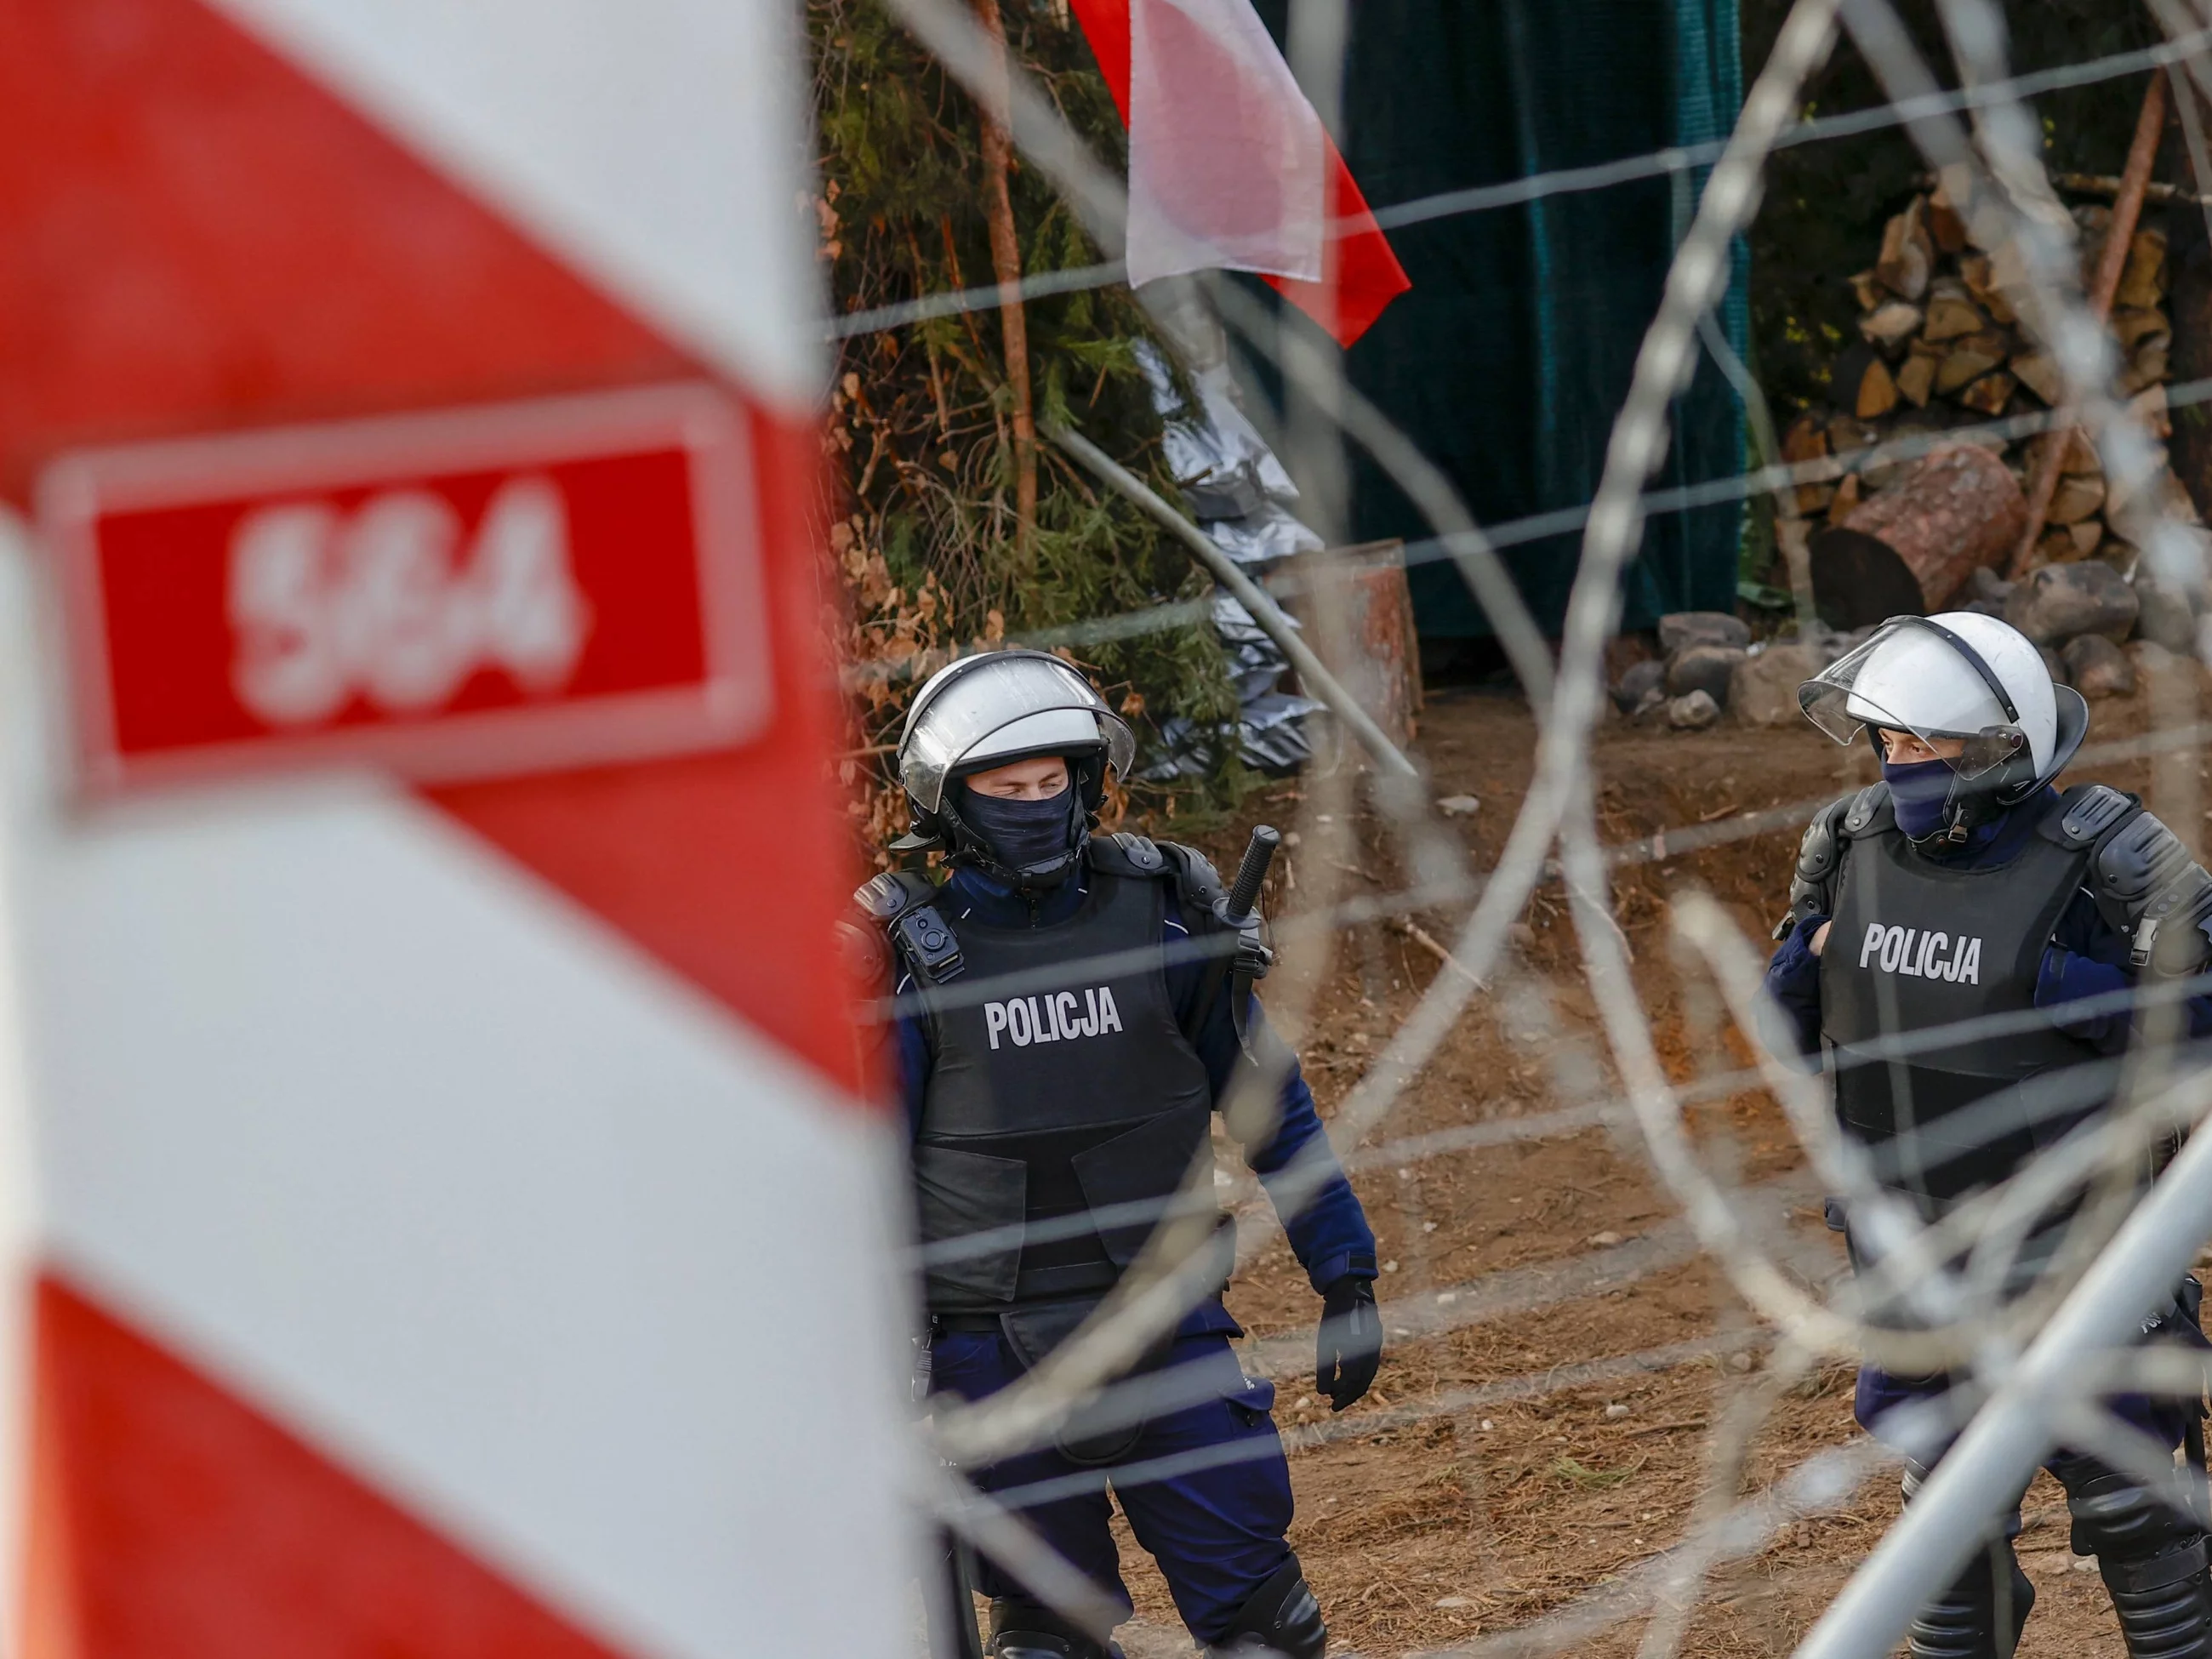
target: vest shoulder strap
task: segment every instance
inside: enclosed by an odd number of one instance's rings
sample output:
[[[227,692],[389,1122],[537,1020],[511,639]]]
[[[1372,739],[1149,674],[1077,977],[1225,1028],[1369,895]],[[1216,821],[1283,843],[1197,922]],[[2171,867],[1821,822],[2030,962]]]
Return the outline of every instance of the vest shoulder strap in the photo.
[[[2139,798],[2102,784],[2087,784],[2069,788],[2062,797],[2062,810],[2047,814],[2039,832],[2060,845],[2073,848],[2087,848],[2106,837],[2142,809]]]
[[[912,871],[889,871],[878,873],[854,891],[854,905],[878,931],[889,938],[899,956],[918,977],[931,984],[943,984],[957,975],[963,964],[957,937],[934,907],[939,889],[924,876]]]
[[[1895,825],[1894,809],[1887,781],[1878,781],[1865,787],[1852,799],[1840,822],[1840,834],[1847,840],[1859,840],[1889,832]]]

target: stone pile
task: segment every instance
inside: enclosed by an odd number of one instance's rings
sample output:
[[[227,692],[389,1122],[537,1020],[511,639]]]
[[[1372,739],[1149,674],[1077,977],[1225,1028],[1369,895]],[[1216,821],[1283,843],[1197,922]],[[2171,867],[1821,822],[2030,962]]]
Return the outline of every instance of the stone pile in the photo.
[[[2212,629],[2212,599],[2138,570],[2131,580],[2101,559],[2039,567],[2017,581],[2006,581],[1988,570],[1976,571],[1948,607],[2001,617],[2039,645],[2055,682],[2072,685],[2090,699],[2134,694],[2140,669],[2199,655]],[[1740,617],[1717,612],[1685,612],[1658,619],[1660,657],[1631,664],[1611,690],[1613,703],[1626,717],[1684,730],[1704,729],[1727,715],[1744,725],[1780,726],[1801,720],[1797,688],[1873,634],[1873,627],[1840,633],[1817,623],[1796,636],[1756,642]]]

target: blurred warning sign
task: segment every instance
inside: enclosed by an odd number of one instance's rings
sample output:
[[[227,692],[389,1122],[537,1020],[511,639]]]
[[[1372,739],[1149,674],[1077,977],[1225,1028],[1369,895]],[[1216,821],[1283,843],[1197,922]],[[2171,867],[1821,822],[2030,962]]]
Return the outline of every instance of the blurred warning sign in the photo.
[[[285,765],[366,763],[419,780],[450,780],[642,758],[742,740],[766,721],[771,699],[756,500],[744,424],[720,392],[678,386],[76,453],[51,465],[37,492],[41,525],[60,566],[82,787],[97,792]]]

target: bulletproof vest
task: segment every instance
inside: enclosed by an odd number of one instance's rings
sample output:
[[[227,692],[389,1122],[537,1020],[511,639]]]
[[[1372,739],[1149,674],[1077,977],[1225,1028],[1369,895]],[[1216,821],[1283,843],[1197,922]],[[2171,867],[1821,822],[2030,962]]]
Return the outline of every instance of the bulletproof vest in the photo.
[[[2008,1177],[2036,1149],[2054,1143],[2106,1103],[2112,1075],[2092,1048],[2041,1019],[1996,1033],[1943,1034],[1960,1022],[2032,1011],[2041,960],[2057,920],[2081,884],[2091,850],[2064,833],[2060,802],[2049,801],[2020,853],[2002,866],[1960,869],[1919,854],[1898,828],[1886,798],[1862,800],[1842,825],[1846,850],[1820,975],[1822,1033],[1835,1071],[1838,1112],[1844,1130],[1873,1150],[1882,1184],[1912,1199],[1930,1220],[1968,1192]]]
[[[920,991],[934,1056],[912,1158],[924,1247],[994,1231],[1002,1241],[927,1268],[926,1294],[933,1312],[991,1311],[1021,1304],[1103,1293],[1135,1257],[1209,1136],[1212,1089],[1204,1065],[1178,1024],[1169,996],[1162,945],[1168,874],[1140,874],[1112,847],[1095,850],[1084,873],[1089,891],[1074,917],[1051,927],[1006,929],[986,927],[939,901],[936,913],[957,939],[958,977]],[[1093,1226],[1072,1224],[1109,1206],[1131,1206]]]

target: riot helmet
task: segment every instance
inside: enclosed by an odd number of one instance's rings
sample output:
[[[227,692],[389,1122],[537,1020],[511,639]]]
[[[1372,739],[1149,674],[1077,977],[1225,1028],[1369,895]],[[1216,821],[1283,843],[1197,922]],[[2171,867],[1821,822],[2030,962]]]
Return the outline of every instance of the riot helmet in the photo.
[[[908,709],[897,750],[897,768],[909,805],[912,830],[893,844],[895,851],[939,848],[956,863],[974,865],[1020,889],[1055,884],[1075,866],[1103,803],[1107,773],[1125,774],[1133,757],[1134,736],[1079,672],[1059,657],[1030,649],[1006,649],[957,659],[924,683]],[[1071,775],[1073,832],[1064,854],[1043,863],[1011,866],[964,815],[961,778],[1024,759],[1049,756],[1065,758]]]
[[[1881,758],[1880,729],[1908,732],[1923,741],[1956,739],[1960,751],[1947,761],[1952,777],[1937,832],[1951,842],[1964,842],[1973,828],[2023,800],[2063,770],[2087,734],[2087,705],[2073,688],[2054,684],[2039,650],[2026,636],[2001,620],[1971,612],[1947,612],[1932,617],[1903,616],[1888,619],[1864,642],[1799,688],[1799,706],[1816,727],[1842,744],[1865,732]]]

